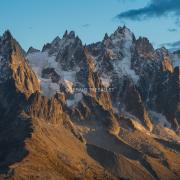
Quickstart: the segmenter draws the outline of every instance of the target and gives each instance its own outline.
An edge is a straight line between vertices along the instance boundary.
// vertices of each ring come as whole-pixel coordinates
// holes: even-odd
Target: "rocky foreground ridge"
[[[41,51],[31,47],[26,53],[12,36],[7,30],[0,39],[0,177],[8,179],[106,179],[169,179],[180,179],[180,103],[179,99],[180,77],[180,56],[178,51],[171,53],[166,48],[154,49],[147,38],[141,37],[137,39],[127,27],[119,27],[113,34],[104,36],[103,40],[94,44],[83,45],[80,39],[73,31],[65,33],[62,38],[57,37],[50,43],[45,44]]]

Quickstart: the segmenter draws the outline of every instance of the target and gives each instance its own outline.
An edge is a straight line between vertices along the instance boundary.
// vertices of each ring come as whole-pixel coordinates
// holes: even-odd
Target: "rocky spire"
[[[68,33],[68,31],[66,30],[63,36],[63,38],[67,37]]]
[[[3,39],[6,40],[14,39],[13,38],[11,32],[8,30],[6,30],[3,35]]]
[[[3,35],[2,41],[0,43],[0,55],[2,56],[2,60],[0,66],[1,82],[5,82],[11,79],[18,91],[25,94],[27,96],[31,95],[30,94],[40,90],[39,83],[34,72],[32,70],[25,58],[24,55],[23,51],[21,47],[18,42],[14,39],[10,32],[11,31],[6,31]]]
[[[105,33],[104,40],[107,40],[109,37],[107,33]]]
[[[136,47],[137,53],[141,56],[147,57],[148,58],[154,51],[154,49],[152,45],[146,37],[140,37],[136,40],[135,44],[136,42]]]
[[[75,32],[74,31],[70,31],[69,35],[67,36],[71,39],[75,38]]]
[[[32,53],[38,52],[41,51],[31,46],[28,50],[27,53],[27,54]]]
[[[56,36],[51,43],[53,45],[54,43],[54,45],[59,43],[61,39],[60,38],[59,36]]]

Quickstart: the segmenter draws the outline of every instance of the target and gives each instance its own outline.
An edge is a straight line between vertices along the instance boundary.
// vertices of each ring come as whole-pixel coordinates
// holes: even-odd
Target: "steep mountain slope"
[[[62,38],[56,37],[52,42],[45,44],[41,51],[30,47],[25,57],[22,49],[8,31],[0,38],[0,55],[1,59],[0,68],[0,116],[0,148],[0,171],[1,177],[20,179],[126,179],[180,179],[180,148],[179,125],[180,121],[179,108],[179,61],[178,52],[171,54],[164,48],[155,50],[147,38],[136,38],[132,32],[127,27],[120,27],[110,36],[106,35],[102,41],[85,47],[72,30],[69,34],[67,30]]]
[[[21,52],[21,48],[8,31],[6,32],[1,39],[1,59],[4,63],[1,66],[2,77],[0,87],[1,94],[0,113],[1,111],[0,122],[0,173],[2,178],[25,179],[43,178],[54,179],[75,179],[73,178],[88,179],[98,178],[101,179],[114,179],[114,177],[107,172],[91,158],[88,155],[81,136],[77,131],[67,114],[63,110],[61,104],[62,99],[60,98],[58,94],[53,98],[51,100],[39,94],[39,83],[34,73],[31,69],[26,60]]]

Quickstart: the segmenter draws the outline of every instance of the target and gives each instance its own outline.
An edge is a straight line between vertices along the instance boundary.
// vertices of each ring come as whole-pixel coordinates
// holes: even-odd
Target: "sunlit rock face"
[[[0,40],[0,58],[1,56],[0,63],[0,74],[1,84],[5,83],[10,80],[13,81],[16,87],[19,91],[24,93],[28,96],[32,93],[33,93],[40,90],[38,81],[35,74],[28,63],[25,59],[22,48],[20,46],[12,36],[9,31],[6,31],[3,35]]]

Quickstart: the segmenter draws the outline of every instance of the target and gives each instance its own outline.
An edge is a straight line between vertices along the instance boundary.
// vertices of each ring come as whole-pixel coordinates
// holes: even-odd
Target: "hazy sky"
[[[118,26],[122,26],[125,24],[135,33],[136,37],[140,36],[146,36],[156,47],[167,42],[167,45],[172,46],[177,45],[180,39],[179,33],[180,31],[180,21],[178,18],[180,14],[180,0],[0,0],[0,35],[8,28],[20,43],[25,50],[30,46],[41,49],[46,42],[51,42],[54,37],[63,35],[65,30],[74,30],[78,36],[82,39],[83,43],[87,44],[101,40],[106,32],[109,34],[113,32]]]

